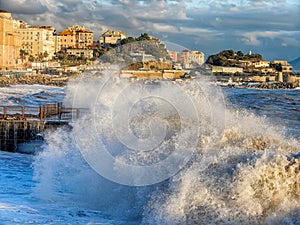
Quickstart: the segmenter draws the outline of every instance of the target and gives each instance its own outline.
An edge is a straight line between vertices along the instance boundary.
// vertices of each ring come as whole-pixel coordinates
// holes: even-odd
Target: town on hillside
[[[173,50],[168,50],[165,44],[159,39],[144,33],[137,37],[129,37],[125,32],[117,30],[108,30],[95,39],[94,32],[79,25],[73,25],[58,33],[54,26],[32,26],[24,21],[13,18],[11,13],[0,9],[0,86],[18,83],[40,83],[50,85],[63,85],[69,77],[78,75],[89,68],[100,64],[104,67],[113,63],[120,64],[122,69],[120,76],[125,78],[152,79],[185,79],[197,75],[196,70],[200,71],[202,75],[215,75],[220,82],[228,84],[261,83],[288,83],[292,87],[299,86],[300,76],[293,73],[293,67],[285,60],[266,61],[260,54],[252,54],[250,50],[246,55],[242,51],[224,50],[217,54],[209,56],[205,62],[204,52],[186,49],[180,52]]]

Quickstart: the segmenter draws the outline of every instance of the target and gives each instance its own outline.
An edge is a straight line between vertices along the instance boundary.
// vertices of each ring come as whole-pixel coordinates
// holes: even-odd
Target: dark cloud
[[[32,15],[46,13],[48,9],[47,9],[46,5],[42,4],[40,1],[32,0],[18,1],[20,0],[1,0],[0,5],[0,9],[3,9],[11,12],[17,14],[25,14]]]

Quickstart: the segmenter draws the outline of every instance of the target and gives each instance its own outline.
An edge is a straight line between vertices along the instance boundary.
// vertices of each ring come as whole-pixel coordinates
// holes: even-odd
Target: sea
[[[17,105],[36,106],[56,102],[63,102],[66,107],[85,108],[89,111],[79,118],[70,121],[71,129],[63,127],[44,133],[44,141],[39,150],[33,154],[0,151],[0,224],[90,224],[113,225],[158,224],[162,225],[191,224],[288,224],[300,225],[300,90],[272,90],[217,87],[211,82],[198,79],[181,82],[166,81],[156,82],[149,82],[113,79],[106,77],[71,82],[65,87],[54,87],[38,85],[18,85],[0,88],[0,105]]]

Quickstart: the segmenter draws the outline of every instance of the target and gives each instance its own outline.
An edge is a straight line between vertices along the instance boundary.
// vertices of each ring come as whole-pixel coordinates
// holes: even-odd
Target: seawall
[[[26,142],[37,139],[39,135],[44,133],[47,130],[56,129],[62,126],[68,126],[69,128],[68,122],[62,121],[36,121],[6,120],[0,120],[0,150],[3,151],[15,152],[18,151],[18,144]]]

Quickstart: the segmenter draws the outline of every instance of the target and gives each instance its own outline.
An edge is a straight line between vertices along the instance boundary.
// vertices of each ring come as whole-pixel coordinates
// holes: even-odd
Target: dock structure
[[[0,150],[13,152],[18,151],[19,144],[30,141],[35,140],[42,134],[47,130],[51,129],[55,129],[62,126],[69,126],[69,123],[77,119],[86,109],[74,108],[69,108],[63,107],[62,103],[56,103],[54,104],[50,104],[42,105],[37,107],[27,106],[0,106]]]

